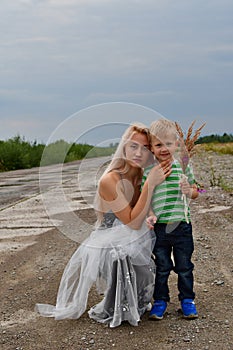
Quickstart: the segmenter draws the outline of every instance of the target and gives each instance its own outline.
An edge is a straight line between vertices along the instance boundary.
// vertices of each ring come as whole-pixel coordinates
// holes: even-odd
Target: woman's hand
[[[171,162],[170,160],[166,160],[157,165],[156,165],[151,169],[149,174],[147,178],[148,180],[149,185],[153,187],[152,190],[156,186],[163,182],[170,174],[171,172]]]

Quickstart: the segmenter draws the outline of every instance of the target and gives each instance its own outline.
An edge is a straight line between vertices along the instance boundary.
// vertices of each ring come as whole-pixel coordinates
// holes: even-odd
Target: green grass
[[[209,143],[197,145],[197,149],[198,149],[206,151],[212,151],[221,154],[229,154],[233,155],[233,142],[228,142],[230,143]]]

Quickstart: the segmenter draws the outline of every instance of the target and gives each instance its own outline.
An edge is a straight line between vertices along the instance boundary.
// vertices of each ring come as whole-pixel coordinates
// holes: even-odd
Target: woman
[[[136,326],[152,297],[154,282],[154,264],[150,257],[153,246],[154,238],[145,224],[145,218],[149,208],[151,197],[154,187],[163,181],[170,173],[170,164],[166,162],[153,168],[140,192],[140,188],[143,168],[150,161],[151,155],[149,150],[150,144],[148,129],[140,124],[133,124],[125,132],[110,164],[100,179],[95,200],[95,207],[97,214],[97,227],[91,234],[78,248],[71,258],[64,271],[58,292],[56,306],[41,304],[36,304],[36,309],[41,315],[58,319],[70,318],[75,319],[79,318],[86,309],[88,294],[91,287],[95,282],[99,294],[104,294],[103,300],[89,310],[89,317],[99,322],[108,324],[112,327],[116,327],[126,320],[131,324]]]

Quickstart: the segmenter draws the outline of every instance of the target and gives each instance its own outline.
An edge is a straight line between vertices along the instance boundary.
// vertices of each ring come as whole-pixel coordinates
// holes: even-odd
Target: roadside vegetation
[[[46,146],[45,144],[37,143],[37,141],[29,142],[24,139],[25,138],[18,135],[5,141],[0,140],[0,171],[6,171],[36,167],[43,165],[55,164],[63,162],[71,162],[85,158],[90,158],[111,155],[115,150],[118,144],[111,144],[107,147],[98,147],[87,144],[83,144],[69,143],[63,140],[59,140]],[[218,135],[213,135],[201,137],[197,140],[198,148],[207,151],[211,151],[223,154],[233,154],[233,135],[224,133],[222,136]]]
[[[233,193],[233,189],[232,178],[226,170],[229,166],[228,164],[225,164],[225,162],[233,163],[233,159],[224,157],[228,155],[233,155],[233,142],[208,142],[206,143],[198,144],[196,148],[197,154],[204,156],[206,160],[209,164],[209,179],[210,187],[217,187],[221,188],[225,191]],[[218,162],[214,161],[216,158],[217,155],[219,160],[222,158],[222,165],[220,168]]]
[[[226,143],[233,142],[233,134],[229,134],[225,133],[222,135],[212,134],[208,136],[203,136],[198,138],[197,143]]]
[[[213,134],[208,136],[204,136],[199,138],[196,143],[203,145],[199,148],[205,151],[211,151],[216,152],[220,154],[233,154],[233,135],[231,134],[224,133],[222,136]]]
[[[221,154],[229,154],[233,155],[233,142],[229,142],[227,143],[207,143],[201,144],[199,148],[202,150],[207,151],[212,151]]]
[[[82,159],[85,157],[89,158],[110,155],[115,151],[117,144],[112,144],[108,147],[98,147],[87,144],[75,144],[69,143],[63,140],[59,140],[48,145],[37,143],[36,141],[32,142],[25,141],[25,139],[19,135],[5,141],[0,140],[0,172],[21,169],[28,169],[34,167],[38,167],[41,165],[46,165],[55,164],[63,162],[70,162]]]

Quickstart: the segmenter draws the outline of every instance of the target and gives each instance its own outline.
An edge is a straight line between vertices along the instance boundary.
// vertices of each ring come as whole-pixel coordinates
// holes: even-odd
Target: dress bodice
[[[114,222],[117,218],[115,214],[111,211],[109,211],[103,214],[103,219],[100,226],[100,229],[110,228],[112,227]]]

